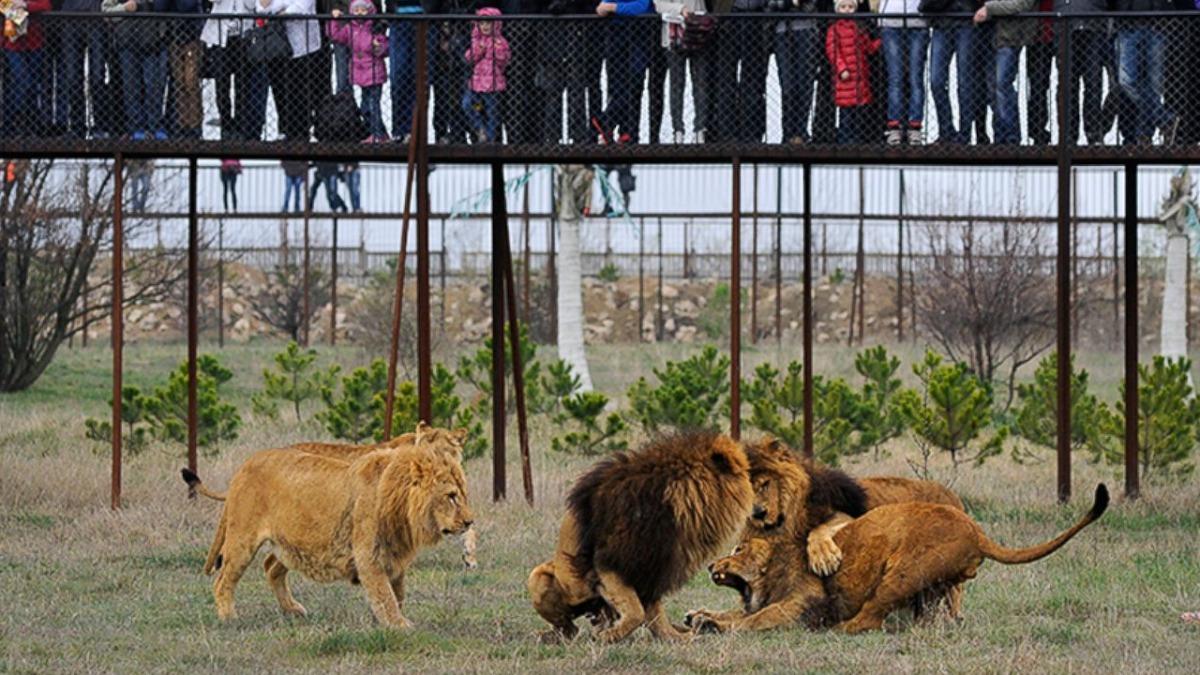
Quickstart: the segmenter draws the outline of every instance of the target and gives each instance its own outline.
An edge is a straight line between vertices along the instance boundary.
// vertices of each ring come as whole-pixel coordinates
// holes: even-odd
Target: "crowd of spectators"
[[[426,26],[432,143],[765,143],[769,134],[781,143],[980,144],[1049,144],[1054,132],[1058,68],[1067,73],[1069,112],[1061,127],[1078,143],[1196,143],[1200,137],[1200,24],[1200,0],[551,0],[382,0],[382,7],[371,0],[0,0],[4,19],[0,135],[7,137],[276,140],[320,141],[320,120],[344,111],[328,101],[348,97],[360,112],[363,143],[406,142],[412,133],[416,96],[416,30]],[[464,20],[409,21],[422,15],[463,15]],[[514,19],[540,15],[578,17],[572,20]],[[769,104],[767,91],[778,91],[778,105]]]

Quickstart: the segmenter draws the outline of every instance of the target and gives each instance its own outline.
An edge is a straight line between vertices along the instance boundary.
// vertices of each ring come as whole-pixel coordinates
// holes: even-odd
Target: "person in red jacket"
[[[826,53],[831,65],[834,82],[834,99],[839,111],[838,142],[844,144],[861,144],[867,142],[869,122],[867,118],[867,106],[873,101],[870,86],[868,56],[880,50],[880,39],[871,39],[857,20],[848,17],[834,21],[828,30],[826,37]],[[857,0],[837,0],[836,7],[837,14],[854,14],[857,10]]]
[[[41,22],[37,15],[51,10],[51,0],[26,0],[7,3],[4,13],[4,30],[0,40],[3,44],[5,63],[3,79],[3,124],[0,133],[5,137],[35,136],[44,131],[45,121],[36,90],[44,80],[43,65],[43,48],[45,39]]]

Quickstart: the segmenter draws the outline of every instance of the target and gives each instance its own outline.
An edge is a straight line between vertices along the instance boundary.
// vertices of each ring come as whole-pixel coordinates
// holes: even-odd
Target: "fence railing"
[[[930,144],[968,146],[981,157],[1002,146],[1121,146],[1135,155],[1141,145],[1175,146],[1200,142],[1200,78],[1196,77],[1200,40],[1200,13],[1143,13],[1075,14],[1076,5],[1062,4],[1062,14],[838,14],[825,2],[782,3],[788,11],[677,16],[484,16],[397,14],[322,16],[269,13],[251,0],[235,14],[185,15],[148,12],[148,2],[105,0],[103,13],[33,12],[5,35],[0,151],[54,142],[60,149],[132,140],[149,154],[278,143],[279,149],[319,142],[313,149],[407,140],[422,101],[427,101],[427,137],[431,144],[542,147],[603,144],[602,152],[619,155],[625,147],[663,145],[695,147],[847,145],[903,148]],[[594,11],[587,3],[566,3],[568,12]],[[649,1],[621,4],[651,12]]]

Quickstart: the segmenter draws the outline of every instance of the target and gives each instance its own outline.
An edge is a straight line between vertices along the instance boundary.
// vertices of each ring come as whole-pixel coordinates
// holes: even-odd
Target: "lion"
[[[609,644],[623,639],[644,624],[658,639],[681,640],[687,633],[669,623],[662,604],[665,597],[682,586],[703,562],[716,556],[725,543],[736,535],[750,513],[753,500],[748,461],[740,445],[728,437],[711,431],[693,431],[662,437],[633,452],[617,454],[596,464],[576,482],[569,495],[554,557],[532,570],[527,584],[536,611],[554,627],[548,638],[573,638],[577,632],[574,620],[589,613],[603,626],[596,636]]]
[[[232,478],[205,572],[218,571],[213,590],[219,619],[235,618],[234,589],[260,547],[270,541],[274,550],[264,563],[269,584],[285,614],[306,615],[306,609],[292,596],[285,577],[293,569],[318,582],[346,580],[363,586],[375,617],[386,626],[402,628],[412,625],[402,614],[405,571],[420,548],[437,543],[444,535],[464,533],[473,523],[462,466],[444,453],[422,446],[374,450],[351,460],[286,449],[261,450],[244,463]],[[203,485],[193,476],[198,489]]]
[[[697,631],[757,630],[801,623],[813,629],[831,627],[849,634],[880,629],[885,618],[896,609],[910,603],[919,617],[921,603],[975,577],[985,558],[1006,564],[1027,564],[1052,554],[1105,512],[1110,498],[1105,484],[1096,488],[1093,506],[1076,524],[1050,541],[1024,548],[1007,548],[992,541],[966,513],[947,505],[915,502],[882,505],[839,529],[835,538],[845,555],[840,569],[818,590],[803,569],[799,582],[806,586],[804,594],[791,593],[798,582],[778,566],[799,559],[800,551],[778,551],[778,547],[798,544],[775,538],[753,537],[741,544],[732,555],[709,566],[713,582],[738,589],[743,601],[742,611],[718,614],[700,611],[689,614],[689,623]]]
[[[349,462],[375,450],[422,446],[444,453],[446,457],[461,464],[464,443],[469,432],[465,429],[449,430],[433,427],[422,421],[417,424],[415,431],[396,436],[386,441],[363,445],[342,443],[314,442],[297,443],[280,449],[309,453],[338,459]],[[478,537],[475,528],[471,527],[461,536],[462,548],[461,558],[466,569],[475,569],[478,565],[477,555]],[[190,488],[197,493],[218,501],[225,501],[225,495],[210,490],[202,484],[196,474],[188,469],[182,469],[183,477]],[[206,562],[205,573],[211,575],[215,556],[215,551]],[[269,577],[275,558],[270,553],[264,564]]]

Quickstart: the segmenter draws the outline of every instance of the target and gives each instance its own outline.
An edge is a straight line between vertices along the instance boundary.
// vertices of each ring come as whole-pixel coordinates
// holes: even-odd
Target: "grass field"
[[[297,578],[294,591],[311,615],[303,620],[283,618],[261,575],[252,569],[238,589],[240,619],[220,625],[213,610],[209,581],[200,571],[219,509],[213,502],[185,499],[178,448],[153,448],[125,463],[125,509],[108,510],[108,455],[82,436],[82,418],[106,414],[109,352],[97,349],[65,351],[32,391],[0,398],[0,672],[360,672],[386,670],[433,672],[741,671],[882,672],[1195,672],[1200,651],[1200,628],[1181,623],[1179,612],[1200,609],[1200,485],[1195,477],[1186,485],[1149,485],[1138,503],[1118,498],[1106,516],[1055,555],[1025,567],[987,563],[966,590],[964,622],[915,626],[893,619],[889,632],[853,637],[788,630],[759,634],[706,636],[684,645],[655,644],[644,632],[625,645],[602,646],[585,637],[565,646],[541,646],[533,637],[543,627],[524,596],[527,571],[551,553],[566,488],[588,462],[549,453],[549,425],[539,420],[533,430],[536,509],[521,500],[518,465],[510,461],[508,502],[490,502],[491,466],[485,459],[466,465],[480,535],[479,570],[463,571],[452,541],[421,553],[407,583],[406,614],[417,626],[401,634],[376,628],[360,588],[343,584],[321,585]],[[981,468],[963,471],[954,486],[989,533],[1003,543],[1024,545],[1045,539],[1079,517],[1097,481],[1107,481],[1119,496],[1121,479],[1109,468],[1075,461],[1075,502],[1064,508],[1053,504],[1053,462],[1021,467],[1002,457]],[[239,463],[259,448],[323,436],[315,427],[253,421],[220,457],[201,462],[201,473],[212,486],[222,488]],[[593,353],[599,387],[612,393],[683,348],[599,347]],[[228,349],[222,356],[238,373],[229,392],[244,412],[266,358],[279,345],[265,343]],[[127,379],[141,386],[159,380],[183,354],[182,346],[132,346],[127,350]],[[688,608],[734,606],[736,597],[698,575],[667,603],[677,620]],[[904,458],[913,448],[899,441],[885,460],[848,465],[853,474],[908,473]],[[1093,354],[1097,386],[1112,386],[1120,361]],[[823,372],[845,372],[851,361],[849,351],[818,351]],[[745,362],[792,357],[794,350],[749,352]],[[367,357],[349,347],[328,355],[349,366]]]

